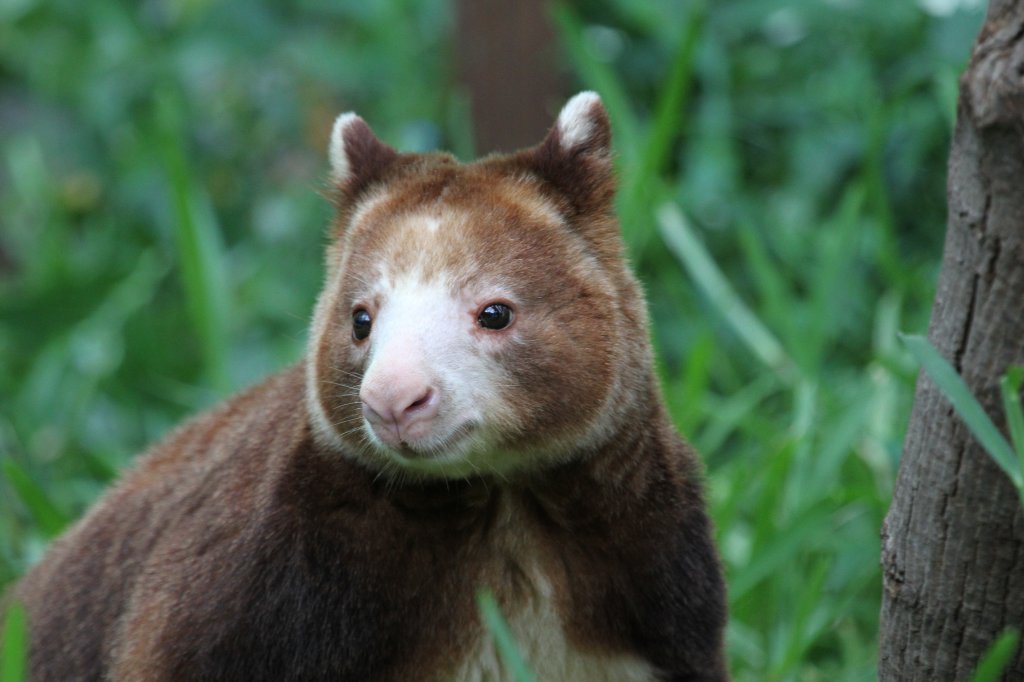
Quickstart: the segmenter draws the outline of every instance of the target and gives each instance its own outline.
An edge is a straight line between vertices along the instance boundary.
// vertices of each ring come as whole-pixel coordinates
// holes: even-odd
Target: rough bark
[[[566,94],[564,84],[555,58],[556,40],[548,15],[549,3],[544,0],[460,0],[456,3],[457,23],[456,45],[459,79],[469,95],[477,154],[513,150],[531,145],[543,137]]]
[[[1015,489],[967,430],[935,385],[922,374],[919,379],[894,498],[882,530],[883,595],[879,671],[879,680],[964,680],[994,639],[1008,625],[1024,630],[1024,515]],[[998,426],[1006,433],[998,381],[1010,364],[1024,364],[1024,1],[993,0],[960,86],[957,123],[949,161],[948,193],[949,220],[942,265],[929,333],[930,340],[956,368]],[[1024,646],[1003,675],[1005,680],[1024,680]]]

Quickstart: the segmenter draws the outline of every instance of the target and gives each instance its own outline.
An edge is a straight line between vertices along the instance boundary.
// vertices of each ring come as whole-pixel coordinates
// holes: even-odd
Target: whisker
[[[332,365],[331,370],[334,372],[338,372],[343,374],[361,379],[361,374],[356,372],[351,371],[337,365]]]
[[[340,437],[346,437],[352,434],[357,432],[361,432],[363,429],[362,423],[358,425],[347,430],[339,434]]]

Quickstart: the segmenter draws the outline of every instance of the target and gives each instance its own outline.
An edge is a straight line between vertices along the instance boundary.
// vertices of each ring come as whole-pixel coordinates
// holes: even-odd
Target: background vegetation
[[[880,591],[878,531],[890,497],[916,373],[895,332],[925,330],[944,230],[944,174],[958,77],[981,19],[980,6],[876,0],[700,2],[588,0],[555,11],[564,68],[576,86],[600,89],[614,122],[622,179],[620,203],[626,235],[649,293],[664,384],[676,421],[706,458],[712,505],[730,588],[729,652],[736,680],[873,680]],[[328,205],[317,192],[325,176],[324,145],[334,115],[355,108],[384,139],[405,151],[447,147],[468,158],[473,152],[465,99],[453,77],[452,6],[443,0],[222,1],[4,0],[0,4],[0,587],[24,571],[69,519],[74,519],[135,454],[185,416],[299,357],[319,279]]]

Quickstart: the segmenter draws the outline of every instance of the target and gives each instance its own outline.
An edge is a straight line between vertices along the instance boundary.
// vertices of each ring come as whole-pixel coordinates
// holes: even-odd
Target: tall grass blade
[[[807,649],[812,646],[828,621],[824,609],[830,600],[823,597],[823,588],[829,572],[830,561],[819,559],[811,569],[796,604],[791,625],[792,632],[785,644],[785,649],[775,671],[777,677],[782,678],[798,667],[801,659],[806,653]]]
[[[0,470],[29,512],[44,535],[48,538],[56,537],[66,526],[69,520],[66,515],[57,508],[49,498],[44,490],[12,459],[6,458],[0,464]]]
[[[1016,453],[1020,470],[1024,473],[1024,411],[1021,404],[1021,387],[1024,382],[1024,367],[1018,366],[1011,366],[1001,380],[1000,385],[1005,413],[1013,447]],[[1017,488],[1024,506],[1024,487]]]
[[[687,355],[683,369],[679,376],[678,391],[669,393],[674,403],[672,412],[680,421],[679,425],[682,432],[689,434],[695,430],[701,418],[701,407],[708,391],[712,357],[715,350],[715,339],[709,328],[704,328],[697,335]]]
[[[627,176],[619,198],[623,232],[627,242],[640,254],[650,237],[649,224],[653,194],[673,150],[675,138],[681,133],[684,123],[683,111],[693,80],[696,49],[704,22],[704,3],[694,3],[686,22],[673,59],[655,105],[654,115],[635,166]]]
[[[858,244],[863,238],[863,217],[866,192],[860,183],[854,183],[844,191],[837,208],[816,238],[818,242],[813,266],[807,269],[812,274],[806,282],[811,303],[811,314],[800,322],[800,328],[787,339],[789,349],[806,373],[818,374],[826,352],[834,350],[830,337],[842,327],[840,311],[846,309],[842,303],[851,287],[858,287],[856,267]]]
[[[925,371],[950,402],[970,430],[996,463],[1009,477],[1018,490],[1024,488],[1020,462],[1009,444],[996,427],[960,376],[926,338],[915,335],[900,335],[903,341]]]
[[[184,146],[180,108],[175,98],[165,90],[157,98],[157,120],[164,166],[171,190],[175,237],[189,314],[202,344],[205,371],[208,381],[222,393],[229,389],[227,366],[227,289],[224,260],[218,227],[207,197],[196,186],[183,150]]]
[[[567,51],[570,61],[574,64],[586,86],[595,90],[599,93],[608,112],[616,141],[616,149],[625,163],[631,164],[636,150],[640,148],[638,126],[630,104],[630,97],[620,79],[611,67],[597,59],[588,47],[584,38],[584,29],[581,19],[567,4],[559,2],[552,5],[551,13],[561,38],[561,43]]]
[[[737,569],[733,574],[729,582],[729,598],[734,603],[743,598],[761,582],[779,570],[784,571],[786,566],[795,565],[799,555],[810,547],[816,546],[821,539],[829,536],[834,522],[828,514],[809,511],[792,525],[766,530],[766,543],[758,546],[753,559],[746,565]]]
[[[797,377],[793,363],[778,340],[741,300],[687,222],[678,206],[672,203],[665,203],[658,210],[657,217],[662,237],[671,251],[687,270],[697,285],[711,301],[740,338],[763,363],[774,371],[788,384],[792,384]]]
[[[639,166],[640,173],[634,177],[636,182],[648,180],[663,169],[673,148],[672,143],[682,127],[682,113],[685,107],[687,95],[693,82],[696,48],[704,24],[705,10],[703,3],[693,3],[669,71],[655,105],[653,121],[644,146]]]
[[[1012,628],[1007,628],[989,648],[983,656],[973,675],[969,678],[969,682],[995,682],[1001,678],[1003,672],[1016,652],[1020,638],[1020,633]]]
[[[1004,407],[1013,446],[1024,469],[1024,411],[1022,407],[1020,394],[1022,383],[1024,383],[1024,367],[1014,366],[1009,368],[1001,380],[1000,385]]]
[[[878,222],[877,239],[877,262],[891,283],[902,283],[907,275],[907,270],[898,255],[895,236],[896,219],[885,170],[886,160],[886,136],[891,127],[888,114],[883,107],[872,107],[865,112],[866,122],[866,144],[864,160],[859,179],[864,189],[867,212]]]
[[[0,682],[23,682],[26,678],[27,642],[27,619],[24,609],[20,603],[12,602],[7,609],[4,625],[0,664]]]
[[[797,334],[799,322],[790,313],[794,296],[789,286],[784,269],[774,260],[764,240],[749,221],[743,221],[737,227],[738,245],[742,252],[746,271],[750,276],[754,290],[758,292],[762,314],[767,319],[773,320],[776,330],[780,336],[788,341]]]
[[[778,382],[773,375],[765,373],[742,388],[730,394],[723,400],[712,405],[706,395],[703,400],[709,404],[709,413],[704,419],[703,428],[693,438],[702,452],[716,452],[731,434],[741,427],[746,419],[772,394],[778,390]]]
[[[492,593],[486,589],[481,589],[476,596],[479,611],[488,630],[494,638],[502,659],[507,669],[512,675],[515,682],[535,682],[535,678],[523,658]]]

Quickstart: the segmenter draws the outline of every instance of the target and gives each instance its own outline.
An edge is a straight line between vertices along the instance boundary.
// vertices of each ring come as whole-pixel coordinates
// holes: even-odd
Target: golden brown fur
[[[479,587],[490,588],[515,626],[533,666],[553,679],[595,679],[597,669],[610,679],[723,680],[724,587],[704,508],[697,458],[671,427],[653,376],[642,295],[625,263],[614,214],[607,117],[596,99],[575,99],[576,107],[537,148],[461,166],[444,155],[399,155],[377,141],[361,119],[351,120],[339,135],[338,204],[326,282],[314,323],[308,359],[182,426],[159,444],[51,550],[15,591],[29,609],[32,680],[329,680],[492,679],[488,640],[473,601]],[[516,302],[516,324],[502,335],[471,328],[460,342],[500,382],[488,388],[502,416],[468,427],[488,434],[462,456],[476,461],[472,475],[404,470],[391,453],[368,441],[360,412],[359,385],[374,358],[351,335],[352,307],[387,308],[388,289],[374,288],[381,280],[412,271],[429,282],[441,277],[455,297],[500,284]],[[466,377],[439,378],[438,391],[458,392]],[[544,626],[556,634],[532,639],[530,628]],[[443,224],[425,231],[424,220]]]

